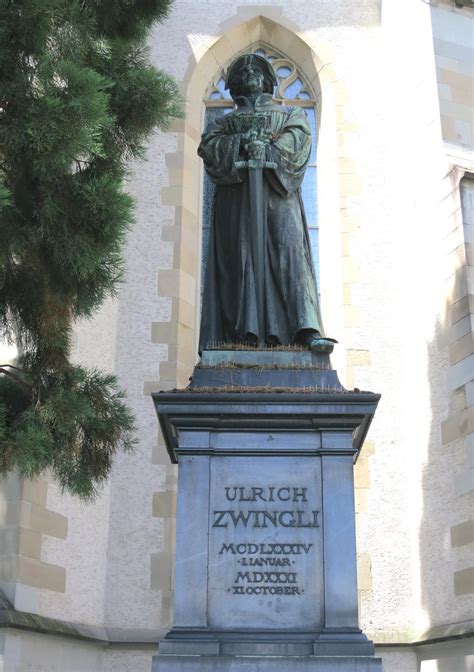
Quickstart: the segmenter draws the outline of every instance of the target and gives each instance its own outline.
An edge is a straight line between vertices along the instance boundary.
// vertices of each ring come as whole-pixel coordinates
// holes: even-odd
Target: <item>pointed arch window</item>
[[[302,185],[302,195],[309,232],[313,262],[317,278],[318,292],[320,292],[319,261],[319,235],[317,189],[317,133],[315,99],[308,81],[295,64],[284,55],[268,45],[260,45],[250,51],[268,59],[272,64],[277,75],[278,84],[274,97],[285,105],[303,107],[308,115],[312,133],[312,148],[310,158]],[[216,118],[233,111],[233,103],[229,91],[225,91],[225,72],[221,71],[206,93],[204,100],[206,108],[205,115],[205,127],[211,125]],[[203,288],[204,272],[207,262],[209,236],[214,190],[214,186],[209,177],[205,173],[203,192],[203,222],[201,278],[201,286]]]

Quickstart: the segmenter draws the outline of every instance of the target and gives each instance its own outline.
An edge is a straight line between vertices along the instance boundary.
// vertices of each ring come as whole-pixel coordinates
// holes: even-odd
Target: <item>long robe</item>
[[[287,344],[298,342],[307,330],[322,332],[315,277],[300,188],[311,151],[311,130],[304,110],[276,104],[269,94],[261,94],[254,105],[245,97],[236,98],[237,110],[218,119],[213,127],[203,134],[198,152],[205,164],[206,170],[216,186],[203,298],[199,351],[220,342],[239,343],[253,341],[259,336],[256,287],[252,254],[252,232],[250,217],[248,169],[235,167],[237,161],[245,160],[240,133],[229,132],[233,116],[258,112],[269,116],[273,140],[266,147],[266,161],[273,161],[277,167],[264,169],[263,190],[265,241],[264,283],[265,301],[265,342]]]

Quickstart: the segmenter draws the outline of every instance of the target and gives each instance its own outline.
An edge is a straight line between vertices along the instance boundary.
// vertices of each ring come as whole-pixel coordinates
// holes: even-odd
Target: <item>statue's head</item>
[[[243,54],[236,59],[229,67],[227,72],[225,85],[234,99],[242,95],[246,96],[257,95],[261,93],[268,93],[272,94],[277,82],[276,74],[270,62],[262,56],[255,54]]]

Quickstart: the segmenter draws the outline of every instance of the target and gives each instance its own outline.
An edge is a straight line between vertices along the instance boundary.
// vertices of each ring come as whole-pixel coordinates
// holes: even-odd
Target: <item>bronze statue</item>
[[[227,71],[226,84],[236,105],[235,111],[218,119],[213,127],[204,132],[198,151],[207,172],[216,185],[209,254],[204,290],[200,339],[200,352],[220,342],[247,343],[261,347],[290,344],[305,345],[314,351],[331,352],[335,341],[323,337],[315,278],[300,188],[311,151],[311,132],[306,113],[300,108],[280,105],[271,97],[277,81],[275,72],[270,62],[257,54],[246,54],[236,58]]]

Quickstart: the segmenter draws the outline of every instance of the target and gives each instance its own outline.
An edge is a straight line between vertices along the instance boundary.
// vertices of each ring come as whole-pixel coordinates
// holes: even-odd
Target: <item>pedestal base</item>
[[[364,440],[380,396],[371,393],[344,390],[326,355],[314,355],[307,351],[256,350],[250,351],[205,351],[187,390],[154,394],[157,412],[172,463],[179,463],[174,609],[174,623],[153,660],[153,672],[382,672],[381,660],[373,657],[375,647],[359,629],[355,532],[353,464]]]
[[[179,656],[159,655],[153,657],[152,672],[308,672],[382,672],[382,659],[369,656],[365,657],[334,656],[322,657],[282,657],[252,656]]]
[[[363,658],[374,655],[374,644],[358,629],[320,632],[296,631],[286,634],[261,630],[252,632],[222,631],[216,632],[209,629],[201,630],[197,629],[173,628],[159,644],[160,655],[175,656],[256,657],[281,658],[308,657],[325,658],[335,656]]]

